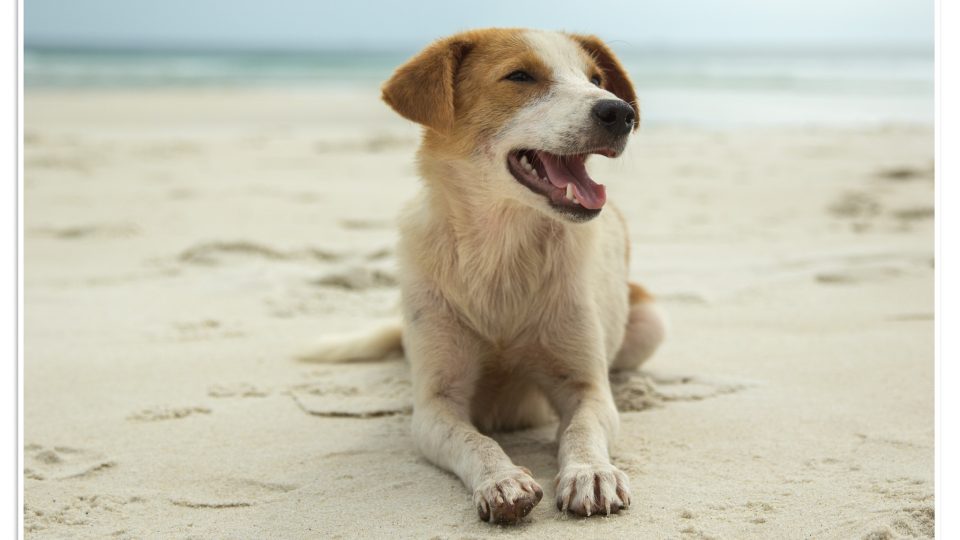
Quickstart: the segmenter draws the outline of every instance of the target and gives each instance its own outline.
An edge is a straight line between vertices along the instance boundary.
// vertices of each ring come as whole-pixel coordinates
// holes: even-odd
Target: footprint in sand
[[[890,315],[885,320],[893,322],[903,322],[926,321],[931,321],[935,320],[935,314],[927,312],[929,313],[905,313]]]
[[[681,537],[685,539],[712,540],[717,537],[691,525],[685,527],[680,530]]]
[[[299,485],[280,482],[272,482],[241,478],[226,478],[219,477],[201,479],[179,487],[179,493],[169,499],[171,504],[182,507],[197,509],[225,509],[249,507],[258,503],[274,499],[283,494],[298,489]]]
[[[390,247],[383,247],[370,252],[365,255],[365,259],[369,261],[377,261],[386,259],[393,255],[393,249]]]
[[[59,154],[48,153],[43,155],[34,155],[24,160],[24,168],[28,170],[37,169],[44,169],[61,170],[84,174],[88,174],[93,171],[96,162],[88,156]]]
[[[179,419],[197,415],[207,415],[212,412],[210,408],[197,406],[191,407],[179,407],[158,406],[147,408],[133,413],[126,418],[131,421],[146,422]]]
[[[662,400],[650,376],[639,372],[616,372],[611,375],[611,383],[614,399],[619,412],[636,412],[662,405]]]
[[[935,532],[935,510],[933,504],[905,507],[895,512],[880,525],[863,535],[863,540],[890,540],[908,538],[934,538]]]
[[[214,398],[260,398],[270,396],[270,391],[247,383],[236,383],[234,384],[218,384],[208,387],[207,395]]]
[[[220,339],[241,337],[245,335],[242,330],[226,328],[224,324],[219,321],[211,319],[206,319],[199,321],[179,322],[173,323],[174,336],[171,338],[176,341],[202,341],[216,339]]]
[[[134,223],[123,222],[119,223],[101,223],[87,224],[64,227],[56,227],[50,226],[33,228],[29,231],[32,236],[44,236],[64,240],[76,240],[90,238],[131,238],[137,236],[141,233],[140,227]]]
[[[897,166],[879,170],[876,174],[877,177],[883,180],[894,182],[906,182],[925,179],[932,180],[934,176],[933,166],[925,169],[920,167],[906,166]]]
[[[351,230],[366,230],[389,229],[393,228],[393,222],[389,220],[363,219],[341,219],[340,224],[343,228]]]
[[[934,207],[926,205],[928,206],[920,206],[905,208],[893,211],[893,217],[904,222],[909,222],[931,220],[935,218],[935,211]]]
[[[412,410],[412,394],[408,368],[404,362],[388,362],[373,364],[358,364],[334,367],[314,373],[314,379],[307,383],[291,387],[289,393],[300,408],[306,413],[317,416],[367,418],[409,414]]]
[[[402,362],[342,365],[315,372],[313,381],[289,388],[288,392],[303,411],[316,416],[366,418],[408,414],[412,411],[412,397],[408,366]],[[637,412],[672,401],[698,401],[737,392],[750,387],[748,383],[689,377],[655,377],[639,372],[619,372],[611,375],[612,390],[618,409],[622,412]]]
[[[307,248],[299,250],[287,251],[279,250],[259,243],[247,241],[215,241],[199,244],[189,248],[180,253],[178,260],[183,263],[208,266],[216,266],[237,258],[277,260],[277,261],[302,259],[328,262],[341,259],[341,255],[315,248]]]
[[[734,393],[748,388],[752,384],[745,382],[729,381],[687,376],[675,376],[671,377],[655,376],[641,372],[616,372],[611,374],[611,384],[615,402],[620,412],[634,412],[660,406],[665,402],[680,401],[699,401]]]
[[[145,503],[145,499],[138,496],[88,495],[82,495],[60,500],[59,504],[56,499],[46,506],[27,500],[24,505],[24,531],[29,532],[39,532],[51,527],[59,528],[65,525],[70,526],[85,526],[105,514],[117,514],[123,510],[126,505]]]
[[[87,477],[99,473],[116,466],[116,462],[107,458],[103,455],[92,451],[65,446],[46,447],[36,444],[27,444],[24,448],[24,478],[38,480],[60,480]]]
[[[867,193],[856,191],[851,191],[843,194],[828,207],[829,212],[837,217],[862,220],[871,218],[879,215],[882,211],[882,207],[879,201],[873,196]]]
[[[846,253],[812,253],[786,259],[778,263],[777,268],[779,272],[793,276],[810,277],[818,283],[829,285],[844,285],[886,280],[927,269],[930,264],[929,254],[917,251],[853,251]]]
[[[312,284],[325,287],[332,287],[350,290],[364,290],[374,288],[394,287],[398,284],[394,274],[383,269],[360,267],[354,267],[339,271],[333,272],[312,281]]]
[[[882,482],[875,482],[870,486],[869,491],[880,495],[886,499],[893,501],[913,501],[917,503],[929,502],[933,497],[933,493],[926,481],[916,478],[901,477],[899,478],[888,479]]]
[[[818,273],[815,275],[815,279],[818,283],[832,285],[847,285],[879,281],[894,278],[904,274],[905,270],[896,266],[885,266],[880,265],[870,267],[870,266]]]
[[[769,503],[761,501],[750,501],[743,505],[743,507],[748,515],[746,519],[751,523],[759,525],[767,522],[767,517],[771,514],[775,513],[776,509]]]
[[[353,291],[370,289],[396,287],[397,280],[388,261],[393,252],[391,248],[384,247],[365,253],[339,254],[316,248],[308,248],[296,250],[281,250],[259,243],[247,241],[235,241],[233,242],[209,242],[193,246],[181,252],[177,257],[178,262],[193,265],[213,267],[253,260],[262,260],[293,263],[304,262],[334,263],[350,259],[356,262],[365,261],[365,263],[348,265],[338,265],[308,283],[315,286]]]

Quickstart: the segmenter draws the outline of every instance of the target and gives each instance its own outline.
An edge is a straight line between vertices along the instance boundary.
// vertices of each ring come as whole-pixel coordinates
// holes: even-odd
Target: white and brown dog
[[[526,468],[513,463],[496,441],[481,432],[525,427],[559,418],[559,472],[556,478],[557,508],[584,516],[615,513],[631,504],[627,476],[610,463],[609,448],[620,426],[607,372],[638,367],[663,340],[664,324],[645,289],[628,282],[629,245],[622,215],[606,201],[605,188],[589,177],[584,163],[592,153],[617,158],[640,121],[634,88],[615,56],[601,40],[592,36],[519,29],[486,29],[461,33],[433,43],[400,68],[383,87],[383,99],[399,114],[425,127],[418,157],[424,188],[402,213],[399,256],[403,322],[366,337],[327,342],[312,358],[327,361],[376,357],[403,346],[411,367],[414,390],[413,435],[422,453],[435,464],[458,475],[472,494],[481,519],[495,523],[516,523],[541,500],[542,490]]]

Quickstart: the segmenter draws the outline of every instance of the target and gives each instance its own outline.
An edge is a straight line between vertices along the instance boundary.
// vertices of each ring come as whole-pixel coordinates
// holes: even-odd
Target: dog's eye
[[[530,74],[526,72],[521,70],[517,70],[512,72],[505,77],[505,80],[516,82],[534,82],[535,80]]]
[[[602,83],[601,77],[599,75],[595,75],[590,78],[591,83],[598,87],[600,87]]]

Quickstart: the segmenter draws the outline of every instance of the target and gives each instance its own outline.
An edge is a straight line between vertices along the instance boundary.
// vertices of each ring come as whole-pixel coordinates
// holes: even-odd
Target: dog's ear
[[[452,129],[455,117],[454,104],[455,77],[461,61],[471,46],[467,41],[460,37],[455,36],[433,43],[399,68],[382,87],[382,99],[402,116],[441,133],[447,133]]]
[[[579,43],[596,62],[603,73],[603,87],[621,99],[625,101],[634,109],[635,115],[634,130],[639,126],[640,118],[639,105],[634,88],[626,72],[610,48],[596,36],[588,35],[572,34],[572,38]]]

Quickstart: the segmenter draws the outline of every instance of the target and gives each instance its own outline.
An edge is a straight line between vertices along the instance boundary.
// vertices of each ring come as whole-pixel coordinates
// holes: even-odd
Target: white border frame
[[[9,439],[5,436],[0,458],[4,462],[3,473],[4,485],[0,495],[4,508],[2,522],[6,531],[8,526],[16,531],[14,537],[22,537],[23,500],[22,483],[22,326],[22,208],[21,192],[22,166],[21,150],[23,109],[22,104],[22,0],[9,4],[1,15],[4,27],[16,30],[8,34],[14,45],[13,55],[8,48],[0,56],[0,66],[4,79],[0,93],[4,120],[9,117],[13,122],[5,122],[0,135],[0,163],[4,171],[15,169],[15,175],[1,177],[13,180],[4,182],[2,202],[4,209],[0,214],[16,223],[13,231],[5,230],[0,236],[0,248],[3,252],[5,264],[0,267],[4,302],[0,312],[0,323],[3,327],[1,342],[4,353],[13,350],[16,354],[2,354],[1,358],[17,359],[6,366],[7,370],[14,369],[13,378],[0,377],[4,385],[15,386],[15,391],[9,395],[4,391],[0,391],[2,401],[4,433],[16,435]],[[7,213],[6,209],[13,207],[14,212]],[[11,291],[10,285],[16,283],[15,288]]]
[[[956,360],[960,351],[957,329],[960,325],[957,315],[957,308],[960,297],[959,279],[960,259],[956,243],[960,226],[956,215],[950,212],[957,210],[957,175],[960,140],[957,135],[958,108],[956,96],[960,95],[960,79],[956,65],[960,58],[960,41],[956,33],[960,12],[957,2],[952,0],[938,0],[935,13],[935,57],[936,75],[935,94],[936,112],[935,116],[936,218],[935,246],[936,252],[935,291],[936,318],[935,327],[935,397],[936,401],[935,424],[935,529],[937,538],[955,538],[960,532],[956,517],[951,511],[956,505],[957,457],[960,452],[956,416],[960,399],[953,387],[958,381]],[[952,238],[953,242],[949,245],[944,238]]]
[[[18,43],[16,66],[17,72],[17,171],[18,179],[16,188],[17,206],[17,332],[17,394],[18,398],[17,411],[17,462],[18,466],[17,489],[17,529],[19,537],[24,537],[24,514],[25,506],[23,476],[24,420],[23,402],[24,382],[24,356],[23,323],[24,309],[23,286],[24,281],[23,230],[23,193],[22,184],[24,173],[22,144],[24,131],[23,74],[23,50],[24,46],[23,31],[23,0],[17,0],[17,29],[15,38]]]
[[[936,409],[935,478],[936,534],[939,539],[960,537],[956,516],[950,511],[955,507],[958,476],[957,458],[945,459],[945,456],[960,456],[960,440],[956,414],[960,397],[953,386],[960,381],[957,376],[960,357],[960,318],[957,314],[960,297],[960,251],[957,241],[960,236],[960,219],[950,211],[958,211],[957,187],[960,152],[958,96],[960,96],[960,35],[960,6],[955,0],[935,0],[935,63],[936,69],[935,102],[936,223],[935,242],[936,257],[935,388]],[[16,167],[16,181],[4,183],[3,193],[11,193],[16,205],[16,231],[0,235],[0,249],[7,255],[14,252],[16,259],[0,267],[4,299],[16,300],[16,315],[6,301],[0,311],[0,323],[6,331],[0,334],[3,350],[16,349],[16,402],[12,396],[1,398],[5,433],[16,432],[15,441],[7,441],[0,453],[0,459],[8,465],[2,469],[5,488],[0,490],[0,500],[8,510],[12,507],[16,515],[2,512],[2,522],[15,528],[17,537],[23,536],[23,496],[22,469],[23,435],[23,243],[22,230],[23,208],[22,192],[23,162],[21,142],[23,138],[23,0],[13,3],[13,21],[7,21],[8,11],[0,14],[7,28],[16,24],[16,31],[12,36],[16,49],[15,54],[0,54],[0,70],[5,76],[13,72],[15,79],[0,87],[2,117],[7,118],[12,103],[16,103],[15,131],[7,125],[0,132],[0,167],[7,171]],[[9,285],[15,281],[16,287],[11,296]],[[16,408],[15,414],[7,409],[11,405]],[[4,198],[3,204],[14,204]]]

